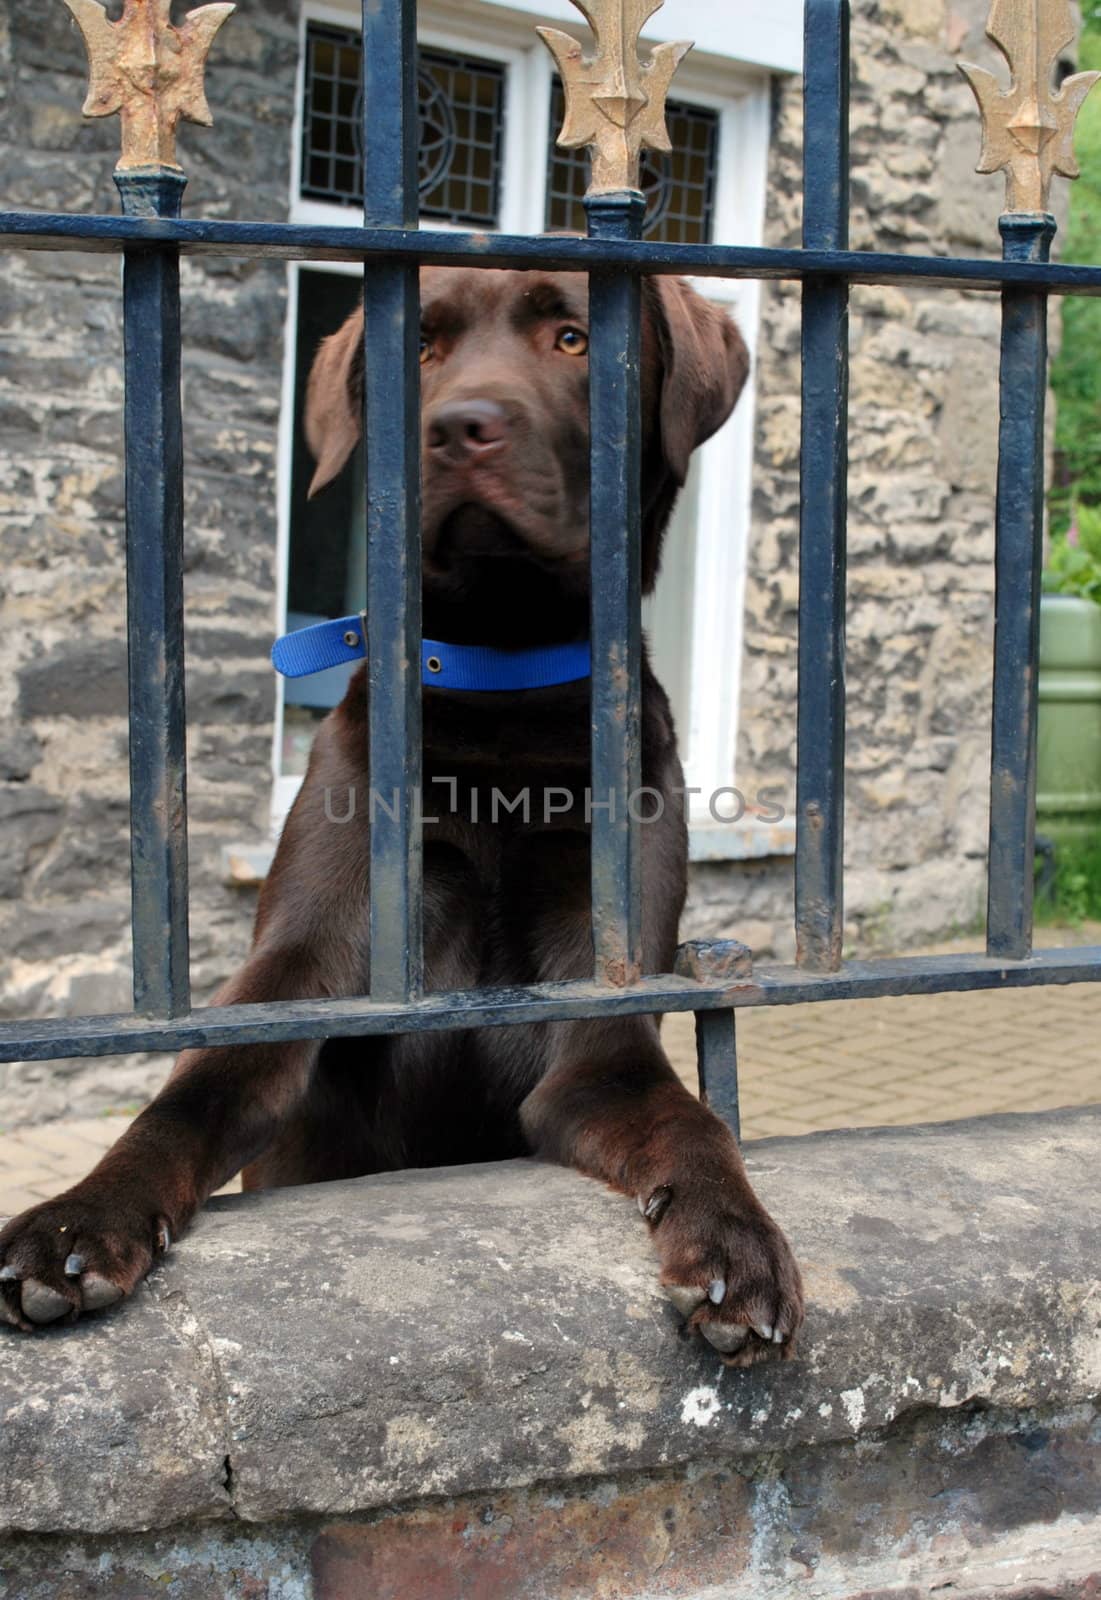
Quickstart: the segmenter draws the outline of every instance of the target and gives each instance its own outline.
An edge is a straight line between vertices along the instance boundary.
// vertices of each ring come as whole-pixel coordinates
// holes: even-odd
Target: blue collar
[[[591,653],[588,641],[514,650],[452,644],[426,639],[422,641],[422,682],[425,686],[464,691],[513,691],[548,687],[590,677]],[[272,662],[279,674],[291,678],[299,678],[366,657],[364,622],[359,614],[306,627],[279,639],[272,649]]]

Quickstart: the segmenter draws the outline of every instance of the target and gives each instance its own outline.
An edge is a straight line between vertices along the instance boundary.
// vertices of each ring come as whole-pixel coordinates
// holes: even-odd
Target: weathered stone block
[[[46,655],[32,660],[18,673],[20,715],[29,718],[73,717],[78,718],[125,714],[127,702],[125,639],[112,637],[93,640],[79,638],[58,645]]]
[[[0,833],[3,839],[3,848],[0,852],[0,896],[10,897],[19,893],[24,875],[33,858],[58,832],[62,807],[60,800],[37,786],[20,783],[0,786]]]
[[[0,740],[0,782],[21,782],[29,778],[41,753],[41,745],[31,729],[23,727],[10,730]]]
[[[756,1185],[790,1230],[806,1270],[810,1313],[798,1361],[735,1373],[685,1338],[657,1288],[649,1243],[632,1204],[571,1173],[529,1162],[383,1177],[218,1201],[131,1302],[99,1319],[29,1338],[0,1330],[0,1595],[6,1600],[104,1600],[169,1591],[193,1600],[647,1600],[928,1599],[949,1589],[964,1600],[1097,1600],[1101,1575],[1101,1315],[1096,1292],[1099,1111],[764,1142],[746,1151]]]
[[[131,1334],[122,1341],[108,1319],[55,1333],[51,1339],[29,1339],[17,1352],[5,1348],[0,1374],[0,1526],[12,1531],[35,1528],[105,1533],[114,1529],[168,1526],[190,1518],[229,1515],[223,1432],[215,1356],[183,1304],[141,1296],[129,1309],[134,1312]]]

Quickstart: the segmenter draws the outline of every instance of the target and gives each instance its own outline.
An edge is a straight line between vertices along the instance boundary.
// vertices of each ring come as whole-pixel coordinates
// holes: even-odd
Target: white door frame
[[[700,483],[692,612],[690,715],[681,737],[687,785],[702,791],[691,803],[691,827],[709,833],[708,855],[743,853],[731,837],[729,853],[720,843],[708,801],[714,791],[733,785],[740,685],[746,560],[749,538],[754,428],[754,386],[752,378],[733,417],[699,454]],[[428,46],[474,52],[507,65],[508,79],[502,159],[501,231],[529,235],[543,230],[553,62],[533,31],[532,19],[488,0],[421,0],[418,36]],[[715,238],[752,247],[763,242],[770,113],[770,78],[731,58],[692,55],[684,62],[676,81],[677,97],[719,112],[718,182],[716,191]],[[276,628],[285,628],[289,561],[299,266],[289,265],[278,475]],[[307,22],[314,21],[357,29],[360,18],[359,0],[305,0],[300,13],[300,44],[292,150],[290,212],[292,221],[329,223],[347,220],[347,208],[300,198]],[[710,299],[726,304],[736,316],[753,358],[758,338],[760,287],[754,280],[705,280],[695,286]],[[279,680],[273,743],[272,827],[277,834],[302,780],[282,774],[283,692]],[[360,274],[352,263],[305,263],[307,269]]]

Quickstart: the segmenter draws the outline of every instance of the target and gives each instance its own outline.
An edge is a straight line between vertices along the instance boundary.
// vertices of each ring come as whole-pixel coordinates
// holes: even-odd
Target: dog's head
[[[426,595],[451,589],[467,597],[487,583],[505,601],[535,573],[575,596],[586,593],[589,537],[588,279],[582,274],[435,268],[423,271],[421,333],[423,542]],[[732,320],[678,279],[645,279],[643,289],[643,586],[649,592],[657,576],[662,537],[694,450],[718,429],[731,412],[747,376],[749,356]],[[363,395],[363,314],[359,310],[320,348],[308,383],[306,435],[318,465],[310,493],[319,491],[341,471],[360,438]]]

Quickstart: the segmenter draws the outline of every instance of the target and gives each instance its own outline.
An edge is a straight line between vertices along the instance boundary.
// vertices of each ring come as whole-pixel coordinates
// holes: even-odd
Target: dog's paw
[[[661,1287],[688,1324],[715,1348],[727,1365],[745,1367],[768,1359],[791,1359],[804,1314],[802,1285],[798,1266],[782,1232],[763,1209],[745,1213],[711,1199],[706,1190],[693,1184],[682,1189],[668,1184],[639,1199],[639,1206],[649,1223],[661,1258]]]
[[[86,1196],[78,1189],[36,1207],[11,1220],[0,1232],[0,1322],[28,1332],[49,1324],[74,1321],[80,1314],[103,1310],[128,1295],[145,1276],[157,1255],[166,1251],[171,1241],[165,1218],[145,1214],[126,1203]]]

